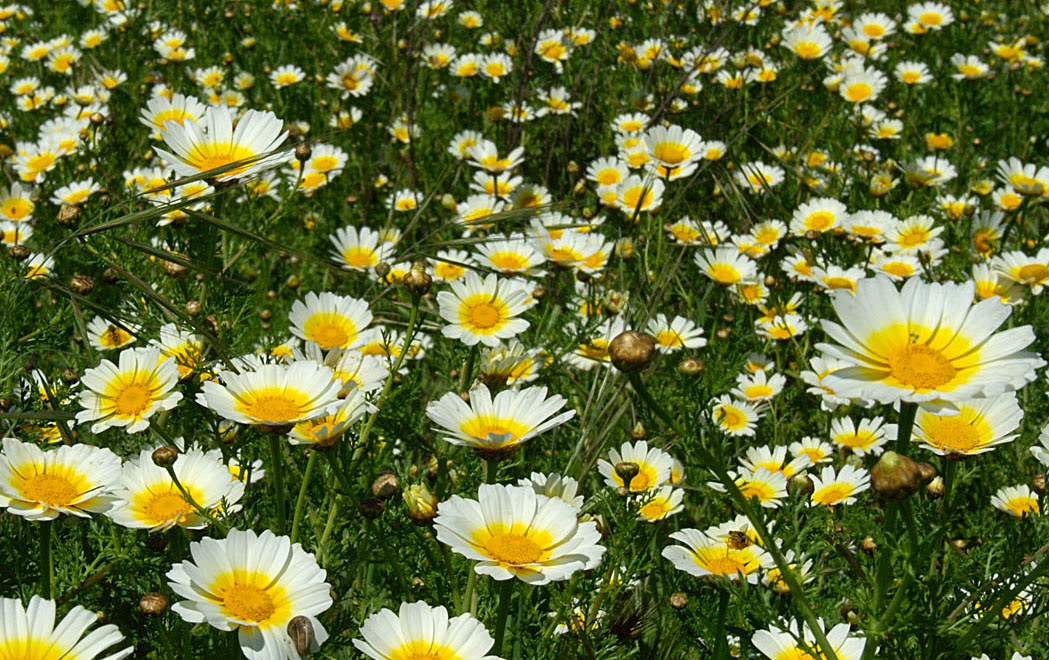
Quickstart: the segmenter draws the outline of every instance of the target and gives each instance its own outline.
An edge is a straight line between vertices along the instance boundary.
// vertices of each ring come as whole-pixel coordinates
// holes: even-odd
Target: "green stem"
[[[280,443],[280,436],[274,434],[269,436],[269,442],[273,488],[276,502],[275,503],[277,515],[277,535],[284,535],[287,530],[287,516],[285,496],[284,474]]]
[[[725,625],[727,617],[727,613],[730,594],[727,583],[724,585],[719,585],[719,599],[715,634],[716,646],[714,656],[716,658],[729,658],[728,636],[725,633]]]
[[[808,625],[825,660],[839,660],[807,599],[800,582],[781,550],[771,535],[760,512],[755,510],[727,472],[724,461],[718,461],[705,447],[699,446],[694,449],[694,454],[703,467],[713,473],[726,490],[736,505],[745,515],[759,537],[763,548],[769,552],[792,596],[793,601],[803,619]],[[684,439],[690,435],[652,398],[638,373],[632,373],[627,375],[634,389],[649,408],[672,429]]]
[[[223,535],[227,533],[229,528],[215,517],[194,499],[190,492],[184,486],[179,479],[172,466],[166,466],[166,471],[174,484],[181,494],[184,499],[198,514],[220,530]]]
[[[501,656],[506,629],[509,611],[513,595],[513,589],[515,578],[510,578],[499,583],[499,601],[494,638],[495,642],[493,647],[492,654],[497,656]]]
[[[471,346],[471,347],[467,357],[464,363],[463,369],[460,375],[459,391],[463,392],[467,391],[467,387],[472,381],[472,374],[478,350],[477,344]]]
[[[497,461],[483,460],[484,468],[485,484],[493,484],[497,483]]]
[[[320,539],[318,553],[318,561],[322,566],[327,557],[327,545],[333,530],[338,511],[338,496],[333,494],[325,526]]]
[[[316,460],[317,453],[316,449],[309,452],[308,460],[298,495],[294,512],[291,535],[290,539],[292,544],[298,541],[300,524],[306,498],[308,484],[310,480]]]
[[[475,590],[477,574],[473,566],[470,566],[466,587],[463,596],[462,605],[463,609],[461,613],[468,611],[471,615],[476,616],[476,595]]]
[[[917,404],[910,402],[901,402],[900,415],[898,425],[898,430],[895,448],[896,453],[906,456],[906,450],[910,442],[914,423],[917,411]]]
[[[54,599],[54,569],[51,545],[52,527],[52,521],[39,521],[39,530],[40,580],[40,591],[42,596],[49,599]]]

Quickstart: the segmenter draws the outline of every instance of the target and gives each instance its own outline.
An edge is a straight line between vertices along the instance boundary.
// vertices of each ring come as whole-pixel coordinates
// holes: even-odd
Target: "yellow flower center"
[[[656,334],[655,340],[658,345],[669,347],[683,346],[683,341],[680,335],[676,331],[670,330],[662,330]]]
[[[873,93],[873,89],[870,84],[859,82],[861,83],[854,83],[848,86],[845,91],[845,95],[847,99],[855,103],[861,102],[871,97]]]
[[[901,74],[902,81],[908,84],[914,84],[918,82],[921,78],[921,74],[916,71],[906,71]]]
[[[253,159],[257,154],[249,148],[227,142],[219,143],[205,142],[195,145],[185,159],[188,164],[200,172],[206,172],[243,161]],[[234,176],[246,170],[252,163],[247,163],[222,173],[222,176]]]
[[[579,347],[579,352],[586,357],[597,360],[607,360],[609,356],[608,349],[609,345],[609,341],[604,339],[595,339]]]
[[[678,240],[684,243],[690,243],[696,241],[701,237],[701,233],[697,230],[689,226],[679,224],[671,227],[669,231]]]
[[[29,172],[38,172],[46,170],[52,167],[56,160],[56,156],[52,153],[43,153],[29,159],[26,163],[26,167]]]
[[[798,647],[794,647],[781,650],[774,656],[773,660],[818,660],[814,656]]]
[[[539,52],[540,56],[548,60],[557,61],[563,58],[566,52],[566,50],[562,44],[555,42],[547,42],[540,47]]]
[[[310,400],[308,395],[293,389],[280,386],[274,386],[244,393],[239,396],[237,403],[237,410],[254,421],[265,423],[286,423],[300,420],[310,409]]]
[[[795,44],[794,51],[800,58],[808,60],[817,58],[820,54],[820,49],[819,45],[813,42],[806,41]]]
[[[959,72],[964,76],[969,77],[973,77],[981,75],[984,70],[980,67],[975,65],[969,64],[964,64],[959,67]]]
[[[865,35],[871,38],[876,39],[882,37],[885,32],[884,28],[878,24],[869,23],[864,25],[862,30]]]
[[[518,523],[507,529],[505,525],[496,523],[472,532],[473,542],[479,552],[507,566],[523,566],[540,562],[548,558],[550,554],[547,549],[553,540],[549,533],[541,529],[530,529]]]
[[[322,155],[314,158],[310,164],[313,169],[320,172],[327,172],[336,168],[339,164],[339,160],[337,157],[328,155]]]
[[[127,417],[135,417],[141,415],[152,403],[152,393],[150,388],[147,384],[138,382],[130,382],[123,386],[113,399],[112,407],[118,416]]]
[[[914,227],[905,230],[900,234],[896,242],[902,247],[906,248],[910,248],[922,245],[928,241],[930,237],[930,233],[925,227]]]
[[[939,416],[928,414],[923,414],[921,422],[922,433],[928,443],[942,449],[960,453],[967,453],[979,449],[992,439],[993,430],[984,418],[978,417],[972,409],[964,408],[957,415],[947,416]]]
[[[65,507],[74,502],[87,488],[86,478],[69,468],[59,467],[56,472],[40,472],[24,478],[19,489],[22,498],[27,501],[43,503],[51,507]]]
[[[744,480],[736,483],[745,499],[757,498],[761,502],[765,502],[774,499],[775,495],[775,491],[769,484],[759,481],[748,481]]]
[[[485,447],[503,447],[515,445],[519,439],[531,430],[529,426],[520,422],[513,418],[500,418],[483,415],[479,415],[461,422],[459,430],[466,435],[480,441]],[[491,441],[496,441],[493,445]]]
[[[936,26],[941,25],[943,21],[943,17],[940,13],[934,12],[923,12],[918,18],[920,23],[925,26]]]
[[[659,520],[667,516],[671,508],[668,500],[664,498],[654,498],[642,506],[639,511],[639,515],[649,520]]]
[[[844,277],[829,277],[822,280],[827,288],[832,290],[847,289],[854,292],[855,290],[855,283],[852,279]]]
[[[845,434],[834,437],[834,441],[837,443],[853,449],[869,447],[875,440],[875,434],[868,431],[863,431],[850,434]]]
[[[448,646],[434,645],[430,640],[419,640],[406,642],[391,650],[388,656],[389,660],[461,660],[461,655],[453,648]]]
[[[5,218],[16,221],[26,218],[33,210],[33,204],[27,200],[18,198],[13,198],[4,201],[0,208],[0,212]]]
[[[338,347],[343,348],[348,346],[356,337],[358,333],[356,326],[352,319],[336,313],[323,312],[311,315],[304,324],[303,333],[307,339],[318,344],[320,348],[325,350]]]
[[[728,285],[738,283],[741,279],[741,273],[733,266],[729,264],[723,264],[719,263],[710,265],[707,272],[709,276],[715,281],[720,284]]]
[[[652,205],[654,199],[654,195],[651,189],[645,186],[638,186],[629,189],[622,194],[622,202],[624,206],[632,210],[645,209]]]
[[[236,570],[219,577],[208,591],[216,595],[222,615],[248,625],[256,625],[261,628],[273,626],[283,626],[291,616],[290,607],[285,589],[278,584],[270,585],[273,580],[270,576],[256,573],[250,574]]]
[[[909,343],[892,352],[887,359],[892,377],[905,386],[920,390],[931,390],[951,382],[958,372],[949,359],[940,351],[925,344],[913,344]]]
[[[739,409],[731,406],[725,405],[718,410],[716,421],[724,428],[728,430],[739,430],[747,427],[747,416]]]
[[[775,393],[771,386],[763,384],[749,385],[744,391],[745,396],[750,399],[760,399],[772,397]]]
[[[691,157],[691,152],[685,145],[673,142],[659,142],[653,148],[653,156],[664,163],[674,165],[684,162]]]
[[[375,253],[371,248],[363,247],[351,247],[342,252],[344,263],[352,268],[358,268],[365,269],[373,266],[378,263],[378,259]]]
[[[152,526],[159,526],[168,523],[178,523],[185,516],[193,512],[193,508],[172,483],[167,485],[157,485],[135,498],[134,508],[136,509],[137,518],[143,522]],[[195,501],[200,501],[200,493],[189,487],[189,491]]]
[[[133,341],[133,337],[126,331],[114,325],[110,325],[107,329],[99,338],[100,344],[106,348],[112,349],[121,347]]]
[[[628,490],[631,492],[641,492],[649,490],[657,485],[656,481],[658,474],[656,468],[650,464],[642,463],[638,461],[632,461],[639,466],[639,472],[631,479]],[[620,486],[624,486],[623,480],[617,473],[613,472],[614,481]]]
[[[509,319],[509,310],[501,300],[485,293],[479,293],[467,297],[463,302],[459,312],[459,323],[474,333],[485,334],[490,334],[502,328]]]
[[[464,267],[446,262],[439,262],[434,267],[434,275],[438,278],[448,281],[454,280],[462,276],[466,272]]]
[[[1040,284],[1049,279],[1049,267],[1042,264],[1029,264],[1019,268],[1016,274],[1017,279],[1028,285],[1033,284]]]
[[[1018,497],[1009,500],[1004,504],[1011,514],[1017,517],[1022,517],[1027,514],[1032,513],[1040,513],[1039,505],[1037,499],[1026,497]]]
[[[840,503],[850,496],[854,490],[853,485],[848,483],[833,483],[819,489],[812,494],[812,501],[817,504],[828,506]]]
[[[835,217],[833,213],[826,211],[816,211],[805,218],[804,224],[806,229],[819,232],[827,231],[835,222]]]
[[[529,261],[526,256],[514,252],[507,251],[494,253],[488,258],[495,269],[502,271],[520,272],[527,270],[529,266]]]
[[[890,262],[882,265],[882,271],[887,274],[899,277],[911,277],[914,273],[914,267],[906,262]]]
[[[715,575],[732,576],[748,574],[760,569],[760,563],[755,560],[754,554],[748,547],[738,551],[727,546],[718,545],[699,548],[694,551],[693,558],[698,566]]]

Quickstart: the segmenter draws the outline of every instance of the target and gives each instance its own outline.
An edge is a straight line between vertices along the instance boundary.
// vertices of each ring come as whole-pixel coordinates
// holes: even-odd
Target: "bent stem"
[[[199,504],[181,482],[174,470],[173,466],[166,466],[165,470],[184,499],[198,514],[220,530],[223,535],[227,534],[229,527],[216,518],[208,511]]]
[[[760,512],[755,510],[750,501],[743,494],[728,473],[722,461],[715,460],[714,456],[704,447],[695,448],[695,454],[704,468],[713,473],[726,490],[735,504],[744,514],[758,535],[764,549],[769,552],[792,596],[799,613],[810,629],[825,660],[839,660],[811,606],[794,571],[770,533]],[[652,398],[638,373],[629,373],[628,377],[631,384],[648,408],[682,438],[690,437],[686,430]]]
[[[54,599],[54,570],[52,553],[51,549],[52,521],[41,521],[39,524],[39,533],[38,540],[39,544],[40,582],[40,591],[42,596],[49,599]]]
[[[508,616],[513,595],[514,577],[501,582],[499,585],[499,602],[495,628],[494,645],[492,651],[493,655],[497,656],[501,656],[506,629]]]
[[[269,443],[271,463],[271,469],[273,473],[273,488],[276,501],[275,505],[277,512],[277,535],[284,535],[287,531],[287,517],[285,497],[284,474],[281,455],[280,437],[274,434],[269,436]]]
[[[299,491],[294,512],[290,541],[294,544],[298,539],[301,519],[303,514],[306,497],[307,489],[316,460],[317,450],[310,450],[307,464]]]

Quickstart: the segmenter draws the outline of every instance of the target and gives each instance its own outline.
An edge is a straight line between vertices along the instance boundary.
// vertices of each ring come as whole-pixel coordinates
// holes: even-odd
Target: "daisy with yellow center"
[[[651,319],[646,326],[646,331],[655,341],[656,349],[662,353],[672,353],[686,348],[691,349],[697,349],[706,345],[707,341],[703,336],[704,330],[692,321],[683,317],[677,316],[670,320],[663,314],[657,314],[655,318]]]
[[[18,182],[14,182],[9,190],[0,191],[0,215],[5,220],[13,222],[24,222],[31,219],[35,206],[32,200],[32,193],[30,189],[24,187]]]
[[[712,401],[711,418],[718,427],[723,432],[731,436],[754,436],[757,422],[760,418],[760,412],[757,407],[746,402],[733,399],[727,393]]]
[[[214,173],[215,178],[226,181],[244,178],[278,165],[286,159],[286,154],[272,152],[278,149],[287,137],[287,133],[282,131],[284,123],[271,112],[246,111],[235,124],[229,108],[225,105],[207,107],[199,122],[179,123],[171,118],[165,121],[162,136],[165,143],[172,151],[154,148],[162,160],[180,176],[187,177],[209,172],[221,168],[229,168],[220,173]]]
[[[826,383],[838,396],[892,403],[897,401],[918,402],[949,402],[996,394],[1021,387],[1035,378],[1035,371],[1046,363],[1038,356],[1023,350],[1035,340],[1031,326],[1021,326],[995,333],[1011,312],[1009,307],[991,299],[973,305],[974,284],[926,283],[915,277],[907,281],[899,292],[888,279],[880,277],[858,281],[855,296],[834,296],[832,303],[841,322],[822,321],[824,330],[836,344],[816,344],[821,352],[851,365],[826,376]]]
[[[700,251],[694,256],[694,260],[704,275],[718,284],[724,286],[735,285],[745,281],[752,281],[756,279],[758,274],[755,262],[739,252],[735,246],[728,245]]]
[[[1022,518],[1029,515],[1040,513],[1039,496],[1037,492],[1032,491],[1027,484],[1016,486],[1009,486],[1001,488],[992,496],[991,503],[994,507],[1017,518]]]
[[[367,413],[376,411],[375,407],[367,401],[362,391],[354,389],[342,399],[342,403],[334,413],[300,422],[293,427],[288,436],[289,442],[294,445],[308,445],[320,447],[331,447],[358,421]]]
[[[159,139],[166,131],[166,122],[173,121],[182,127],[188,122],[197,123],[202,120],[205,112],[206,106],[195,97],[175,94],[169,98],[162,96],[155,96],[148,101],[146,106],[141,112],[139,118],[140,122],[153,130],[154,139]]]
[[[690,129],[685,129],[675,124],[668,127],[658,126],[651,128],[645,133],[644,140],[648,152],[654,162],[659,164],[666,168],[683,168],[702,159],[703,153],[699,150],[703,143],[702,138],[696,133]]]
[[[450,547],[452,551],[476,562],[474,569],[478,575],[487,575],[499,581],[515,578],[536,585],[569,579],[576,571],[593,569],[600,564],[606,547],[598,544],[601,535],[593,521],[579,523],[577,509],[563,500],[538,494],[530,486],[510,486],[487,484],[480,486],[477,501],[456,496],[439,504],[434,524],[437,539]]]
[[[820,505],[828,507],[840,505],[850,505],[854,503],[856,495],[870,488],[870,476],[866,470],[846,464],[837,472],[832,466],[825,466],[819,476],[809,475],[813,485],[813,491],[810,496],[810,505]]]
[[[763,468],[773,473],[779,473],[789,479],[804,471],[811,464],[807,453],[799,453],[791,460],[787,462],[787,448],[782,446],[773,447],[764,446],[762,447],[751,447],[746,450],[745,455],[740,462],[742,467],[752,472],[756,472],[759,468]]]
[[[492,239],[477,245],[478,256],[476,260],[480,267],[497,271],[503,275],[511,276],[518,275],[542,275],[538,268],[545,260],[539,249],[531,242],[526,240],[520,235],[509,237],[493,236]]]
[[[759,467],[753,470],[744,469],[740,474],[733,470],[728,473],[746,500],[756,499],[759,505],[765,508],[778,508],[787,496],[788,479],[780,472],[773,472],[764,467]],[[719,482],[708,482],[708,486],[712,489],[719,492],[726,492],[725,487]]]
[[[326,581],[326,572],[319,567],[313,555],[305,552],[298,543],[292,544],[287,537],[278,537],[268,530],[259,535],[252,531],[231,530],[225,539],[205,538],[190,545],[192,559],[174,565],[166,575],[170,588],[178,595],[186,599],[172,605],[171,610],[190,623],[207,623],[218,630],[238,631],[241,649],[245,657],[254,660],[265,658],[289,659],[300,657],[287,630],[289,621],[296,616],[308,617],[314,632],[314,643],[309,651],[314,654],[329,636],[316,616],[331,607],[330,585]]]
[[[757,403],[771,400],[781,392],[786,383],[786,378],[780,374],[768,374],[766,370],[761,369],[753,373],[738,374],[736,381],[736,387],[730,392],[735,396],[748,402]]]
[[[440,314],[446,323],[441,333],[447,338],[457,339],[470,346],[482,343],[487,346],[494,346],[521,333],[529,327],[529,322],[518,317],[527,309],[528,290],[520,281],[499,278],[492,273],[483,279],[471,270],[458,280],[450,282],[451,291],[441,291],[436,295]]]
[[[789,228],[792,234],[798,236],[804,235],[808,232],[824,233],[844,223],[848,217],[848,211],[844,204],[837,200],[829,198],[815,198],[801,205],[793,214]]]
[[[735,174],[735,181],[740,187],[753,193],[763,194],[782,183],[785,177],[785,171],[777,165],[769,164],[762,161],[752,161],[741,165],[739,170]]]
[[[46,452],[34,445],[11,438],[3,438],[3,451],[0,455],[0,506],[12,513],[33,521],[53,520],[62,514],[87,517],[92,513],[104,512],[111,508],[115,500],[110,491],[120,479],[121,460],[110,450],[82,444],[64,445]]]
[[[880,454],[886,442],[896,437],[896,424],[885,425],[882,417],[878,416],[871,419],[861,419],[857,425],[851,418],[836,418],[831,421],[830,438],[833,444],[850,450],[859,456]]]
[[[663,520],[683,510],[683,501],[684,491],[666,484],[654,491],[649,491],[642,495],[637,503],[639,519],[650,523]]]
[[[21,600],[13,598],[0,598],[0,658],[7,660],[93,660],[109,648],[123,641],[124,637],[116,626],[111,624],[99,627],[84,637],[87,630],[99,620],[96,612],[75,605],[56,627],[56,602],[33,595],[26,608]],[[133,645],[106,656],[103,660],[121,660],[130,656],[135,650]]]
[[[435,282],[449,282],[461,278],[470,266],[472,261],[469,253],[463,250],[443,250],[438,252],[436,258],[430,260],[432,275]]]
[[[221,377],[225,385],[212,380],[205,381],[196,399],[199,404],[234,422],[280,428],[289,427],[302,421],[333,413],[342,404],[337,396],[342,382],[334,378],[332,369],[310,360],[302,360],[289,365],[262,364],[253,370],[240,373],[222,372]]]
[[[469,404],[456,393],[450,392],[427,406],[426,415],[437,424],[444,439],[453,444],[481,449],[503,449],[514,447],[575,417],[575,410],[560,411],[567,401],[559,395],[548,397],[546,387],[530,387],[520,390],[503,390],[493,398],[486,385],[482,384],[471,390]]]
[[[822,24],[817,23],[784,28],[783,34],[782,45],[790,50],[798,57],[803,60],[812,60],[819,59],[829,51],[832,45],[832,39]]]
[[[792,455],[796,457],[804,456],[810,465],[815,465],[821,463],[827,462],[831,460],[834,449],[830,444],[822,441],[818,438],[810,436],[805,436],[802,440],[793,442],[789,446],[789,450]]]
[[[715,527],[704,532],[689,528],[670,534],[670,538],[684,544],[666,546],[660,554],[678,569],[696,577],[716,576],[733,580],[743,579],[752,584],[758,584],[761,571],[766,570],[773,565],[772,557],[746,534],[732,535],[726,538],[721,537],[719,528]]]
[[[323,350],[352,347],[357,341],[359,334],[371,323],[373,317],[366,301],[348,296],[341,296],[328,292],[318,294],[311,292],[306,295],[305,300],[298,300],[293,305],[289,317],[291,333],[307,341],[315,343]]]
[[[996,257],[993,262],[994,267],[1002,276],[1011,281],[1030,289],[1031,295],[1039,295],[1049,280],[1049,248],[1042,248],[1034,256],[1029,256],[1019,251],[1012,251],[1004,253]]]
[[[1024,414],[1014,394],[1010,392],[997,396],[956,402],[957,414],[939,415],[923,410],[918,412],[915,427],[915,439],[923,443],[926,448],[939,455],[952,456],[972,455],[990,451],[998,446],[1015,440]]]
[[[79,395],[79,403],[84,409],[76,415],[78,423],[94,422],[91,432],[97,434],[111,427],[124,427],[127,433],[138,433],[149,428],[149,418],[158,411],[173,409],[184,396],[174,389],[180,377],[175,361],[162,356],[158,347],[125,349],[120,353],[117,364],[105,359],[97,367],[86,370],[81,379],[84,388]]]
[[[334,260],[347,270],[365,271],[392,257],[393,246],[383,241],[379,232],[365,226],[359,228],[352,226],[347,226],[339,229],[329,238],[335,249],[331,254]]]
[[[207,519],[199,514],[193,503],[208,511],[220,509],[225,513],[238,509],[237,503],[244,493],[245,483],[232,479],[219,451],[206,453],[197,448],[179,454],[172,467],[180,482],[192,499],[192,504],[177,487],[166,469],[157,466],[152,459],[153,449],[143,449],[139,455],[128,460],[123,466],[119,486],[113,493],[121,501],[107,514],[116,524],[135,529],[147,529],[153,532],[162,532],[177,526],[189,529],[204,529],[208,523]]]
[[[483,624],[467,612],[451,619],[443,606],[432,607],[421,600],[411,603],[402,603],[397,614],[386,608],[368,617],[360,628],[359,635],[364,639],[354,639],[353,644],[362,653],[374,660],[495,660],[494,656],[486,655],[495,643]]]
[[[791,621],[787,630],[774,626],[756,632],[751,639],[752,644],[769,660],[819,660],[828,657],[825,653],[819,652],[815,637],[806,623],[799,633],[797,621]],[[863,653],[867,640],[851,634],[851,626],[847,623],[840,623],[824,634],[838,660],[861,660]],[[826,629],[822,619],[817,619],[820,629]]]
[[[600,188],[605,188],[614,186],[624,180],[629,176],[629,170],[626,165],[619,159],[615,157],[604,157],[596,160],[589,165],[586,172],[586,179],[594,183]]]
[[[175,364],[178,371],[179,380],[184,380],[196,371],[200,365],[203,349],[202,339],[197,335],[180,330],[173,322],[160,327],[160,340],[151,340],[150,344],[157,347],[160,351],[163,358],[170,358]]]
[[[649,447],[647,441],[641,440],[633,444],[625,443],[618,449],[610,449],[607,460],[598,459],[598,471],[605,479],[605,483],[613,488],[625,488],[630,493],[642,493],[656,489],[670,479],[674,461],[671,455],[657,447]],[[638,471],[631,479],[629,485],[624,484],[624,479],[617,471],[615,466],[628,462],[637,466]]]

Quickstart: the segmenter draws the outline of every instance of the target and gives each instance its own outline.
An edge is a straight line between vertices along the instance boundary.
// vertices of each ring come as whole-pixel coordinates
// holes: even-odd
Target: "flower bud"
[[[149,592],[142,596],[139,603],[139,608],[141,612],[148,615],[157,616],[166,611],[169,605],[169,600],[165,595],[155,592]]]
[[[401,491],[401,487],[398,477],[391,471],[383,471],[378,474],[371,487],[371,491],[373,495],[381,500],[387,500],[397,495]]]
[[[425,295],[430,289],[432,282],[432,276],[427,273],[423,262],[415,262],[408,273],[403,277],[403,283],[413,295],[420,296]]]
[[[615,472],[623,481],[624,486],[629,489],[632,479],[640,473],[640,466],[635,462],[625,461],[617,463],[614,467]]]
[[[81,213],[79,207],[70,205],[63,205],[55,216],[55,220],[58,225],[67,228],[74,228],[79,224],[79,220]]]
[[[165,469],[174,465],[180,454],[179,450],[176,447],[168,445],[157,448],[151,455],[154,464]]]
[[[925,487],[927,495],[932,498],[941,498],[945,493],[945,485],[942,477],[936,476]]]
[[[416,525],[430,525],[436,516],[438,502],[436,497],[429,490],[425,484],[411,485],[401,494],[407,508],[407,515]]]
[[[678,372],[684,375],[691,376],[695,376],[701,374],[704,370],[705,367],[702,361],[696,358],[686,358],[679,363],[677,367]]]
[[[686,594],[682,592],[674,592],[669,598],[669,602],[672,608],[680,610],[685,608],[688,603],[688,598]]]
[[[306,658],[317,644],[313,625],[310,619],[305,616],[300,615],[292,618],[288,623],[287,628],[287,632],[293,643],[296,651],[300,657]]]
[[[69,288],[74,292],[81,295],[86,295],[93,291],[95,284],[93,279],[86,275],[80,274],[74,274],[69,281]]]
[[[358,509],[361,515],[369,519],[375,519],[382,515],[385,506],[381,500],[373,498],[368,498],[360,501],[358,505]]]
[[[918,489],[922,483],[921,472],[916,462],[909,458],[892,451],[884,453],[878,462],[871,471],[870,480],[872,488],[883,498],[897,500],[906,499]]]
[[[653,339],[646,334],[634,331],[626,331],[614,338],[609,346],[609,354],[611,361],[616,368],[625,373],[635,373],[645,368],[651,361],[655,351],[655,344]]]
[[[312,149],[308,143],[300,143],[294,147],[294,156],[300,163],[304,163],[312,157]]]

